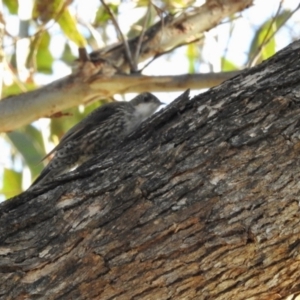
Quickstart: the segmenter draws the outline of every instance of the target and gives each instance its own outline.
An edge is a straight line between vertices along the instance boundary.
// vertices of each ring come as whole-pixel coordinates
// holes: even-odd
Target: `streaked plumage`
[[[67,171],[81,164],[96,154],[105,149],[109,149],[119,143],[129,134],[135,129],[162,104],[155,96],[150,93],[143,93],[128,102],[115,102],[103,105],[94,111],[80,122],[70,129],[62,138],[59,143],[45,158],[54,153],[54,157],[52,159],[32,185],[42,184]]]

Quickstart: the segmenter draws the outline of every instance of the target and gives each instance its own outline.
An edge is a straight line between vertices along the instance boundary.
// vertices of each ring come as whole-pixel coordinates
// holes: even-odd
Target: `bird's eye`
[[[144,102],[146,102],[146,103],[151,101],[151,99],[150,95],[148,95],[144,98]]]

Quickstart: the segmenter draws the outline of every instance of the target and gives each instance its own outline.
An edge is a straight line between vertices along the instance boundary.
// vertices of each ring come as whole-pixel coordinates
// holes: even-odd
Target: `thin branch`
[[[64,11],[65,7],[69,4],[65,2],[54,17],[53,20],[54,21],[50,23],[50,22],[52,19],[38,26],[36,32],[34,33],[30,36],[31,38],[39,35],[45,31],[49,31],[57,22],[60,17]],[[12,43],[4,46],[4,48],[15,46],[17,42],[21,39],[20,37],[11,35],[9,32],[5,31],[5,34],[10,37],[13,41]]]
[[[124,46],[127,59],[130,66],[131,71],[135,71],[137,70],[137,66],[134,65],[132,59],[131,51],[130,50],[129,45],[123,34],[113,13],[109,7],[105,2],[104,0],[100,0],[100,1],[106,10],[109,14],[113,23],[120,38]]]
[[[295,8],[285,20],[285,21],[281,23],[273,33],[268,37],[269,34],[271,29],[274,24],[276,17],[278,16],[282,6],[282,0],[274,17],[272,20],[264,37],[264,39],[261,44],[257,50],[257,52],[249,62],[247,65],[250,67],[254,66],[259,57],[264,46],[268,44],[270,41],[281,28],[292,16],[300,7],[300,4]]]
[[[195,39],[189,42],[183,43],[180,44],[174,47],[167,51],[157,54],[148,62],[145,65],[139,72],[140,73],[146,68],[153,62],[158,58],[164,55],[168,54],[181,47],[201,41],[203,38],[203,36],[200,37]]]
[[[136,48],[134,59],[133,63],[137,71],[138,62],[138,58],[140,53],[140,51],[144,36],[145,36],[146,27],[149,20],[150,14],[151,5],[151,1],[149,1],[146,14],[143,25],[142,30],[140,34]]]
[[[107,98],[116,94],[123,94],[131,92],[138,93],[144,92],[148,90],[153,92],[174,91],[181,91],[188,88],[195,89],[207,88],[212,87],[240,73],[240,71],[205,74],[187,74],[175,76],[174,75],[166,76],[142,76],[137,74],[131,75],[116,75],[112,77],[105,77],[100,75],[91,82],[87,83],[82,80],[78,80],[77,76],[71,75],[59,80],[55,81],[48,85],[38,89],[4,99],[0,100],[0,131],[5,132],[13,130],[25,124],[27,124],[39,118],[49,116],[68,108],[76,106],[80,104],[89,103],[101,97]]]
[[[77,21],[84,26],[90,31],[91,35],[96,43],[96,45],[97,49],[98,49],[105,46],[105,45],[102,41],[100,33],[90,24],[83,19],[82,19],[79,17],[77,17]],[[93,47],[93,45],[89,45],[92,47]],[[94,48],[93,50],[95,50]]]
[[[282,6],[282,4],[283,0],[280,1],[280,2],[277,10],[274,17],[273,17],[271,22],[260,46],[258,47],[257,52],[250,61],[249,64],[249,66],[253,66],[253,64],[255,64],[261,54],[261,52],[263,48],[270,40],[271,39],[266,37],[268,37],[271,30],[275,22],[275,20],[278,16],[281,10]],[[273,37],[275,35],[274,34],[269,37]],[[277,29],[276,33],[278,31]]]
[[[229,45],[232,38],[233,31],[235,24],[234,26],[234,22],[228,22],[230,23],[229,34],[226,44],[226,46],[223,53],[223,58],[224,58],[221,62],[221,70],[225,69],[224,68],[224,62],[226,58],[228,51]]]
[[[191,88],[197,89],[212,87],[227,79],[230,74],[213,74],[209,80],[206,74],[198,76],[184,76],[178,79],[172,76],[153,78],[138,75],[120,76],[121,72],[126,72],[130,67],[122,42],[115,44],[91,53],[91,61],[82,64],[74,73],[49,84],[40,89],[11,97],[0,102],[0,131],[4,132],[13,130],[40,118],[58,113],[65,109],[89,102],[97,97],[108,97],[117,93],[152,91],[168,91]],[[204,32],[213,28],[226,17],[244,9],[252,4],[253,0],[226,0],[225,6],[217,6],[212,9],[207,3],[192,11],[178,16],[167,17],[163,22],[159,22],[147,29],[140,50],[138,58],[138,63],[151,59],[159,53],[168,51],[188,42]],[[134,50],[138,42],[138,37],[128,40],[129,47]]]

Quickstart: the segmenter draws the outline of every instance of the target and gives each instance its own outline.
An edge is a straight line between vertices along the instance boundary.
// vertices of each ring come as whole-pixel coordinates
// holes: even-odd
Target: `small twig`
[[[105,2],[104,0],[100,0],[100,1],[106,10],[109,14],[114,25],[119,36],[119,37],[123,43],[125,50],[126,57],[130,66],[131,71],[136,71],[135,67],[133,64],[131,52],[129,46],[129,45],[122,32],[119,26],[113,13],[109,7]]]
[[[134,62],[135,71],[137,71],[138,62],[138,58],[140,54],[141,47],[146,30],[146,28],[150,15],[151,3],[152,5],[151,1],[149,1],[146,15],[144,21],[141,33],[140,34],[136,48],[134,59],[133,64]]]
[[[55,25],[60,17],[63,13],[68,3],[64,3],[58,11],[56,15],[54,16],[53,20],[54,22],[48,26],[49,22],[49,21],[46,22],[40,25],[37,30],[31,37],[31,44],[29,53],[26,60],[26,66],[33,66],[33,68],[36,72],[35,57],[35,47],[34,42],[37,46],[39,42],[40,44],[40,39],[43,33],[50,30],[51,27]],[[19,40],[18,38],[16,42]]]
[[[53,20],[54,22],[47,27],[47,24],[52,20],[49,20],[45,23],[41,24],[38,28],[38,29],[35,33],[31,35],[31,38],[40,34],[44,32],[45,31],[49,31],[57,22],[60,17],[63,13],[65,8],[66,8],[68,4],[67,3],[63,3],[62,6],[54,17]]]
[[[275,14],[275,15],[270,23],[270,24],[261,44],[258,48],[256,53],[250,61],[248,65],[250,66],[248,67],[252,66],[253,63],[255,63],[260,55],[262,50],[265,45],[267,45],[267,39],[268,41],[271,39],[267,38],[275,21],[275,18],[279,15],[282,5],[282,1],[284,0],[281,0],[281,1]],[[275,35],[271,35],[272,37]]]
[[[289,19],[290,19],[293,14],[300,8],[300,4],[294,9],[286,19],[285,21],[280,24],[275,32],[274,32],[267,38],[272,27],[275,21],[275,19],[278,15],[281,9],[282,5],[282,0],[274,17],[268,29],[266,35],[265,33],[264,39],[261,44],[257,51],[257,52],[249,62],[247,67],[251,67],[256,62],[260,55],[264,45],[267,45],[274,36],[281,28],[287,21]]]
[[[79,61],[84,62],[90,61],[89,55],[88,54],[86,50],[86,48],[82,47],[80,48],[78,48],[79,60]]]
[[[176,46],[167,51],[157,54],[140,70],[139,69],[139,73],[140,73],[147,67],[155,60],[161,56],[172,52],[176,49],[181,47],[184,46],[191,44],[192,44],[201,40],[202,38],[203,40],[203,36],[201,37],[200,37],[196,39],[189,42],[183,43]]]
[[[79,17],[78,15],[77,18],[78,23],[83,25],[84,26],[90,31],[91,35],[94,39],[96,43],[96,49],[98,49],[104,47],[105,45],[101,40],[101,36],[99,32],[88,22],[87,22]]]
[[[161,21],[161,29],[163,34],[165,22],[165,18],[166,18],[171,14],[166,14],[166,17],[163,16],[164,10],[161,9],[154,4],[152,4],[159,17]],[[161,34],[161,38],[162,40],[162,36]]]
[[[230,41],[231,40],[234,27],[234,22],[230,22],[229,25],[230,25],[229,32],[229,36],[227,40],[226,46],[223,53],[224,60],[222,60],[221,66],[221,70],[223,70],[224,66],[224,61],[227,55]]]

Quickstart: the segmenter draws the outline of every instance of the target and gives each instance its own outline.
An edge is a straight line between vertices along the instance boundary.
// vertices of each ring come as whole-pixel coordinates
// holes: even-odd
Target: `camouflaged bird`
[[[105,104],[95,110],[80,122],[70,129],[62,138],[59,143],[45,158],[49,157],[51,154],[55,153],[52,159],[33,183],[32,186],[40,185],[51,180],[57,176],[68,171],[73,168],[80,165],[96,154],[103,150],[108,149],[119,143],[134,130],[147,118],[155,112],[159,106],[163,103],[151,93],[143,93],[128,102],[116,102]]]

